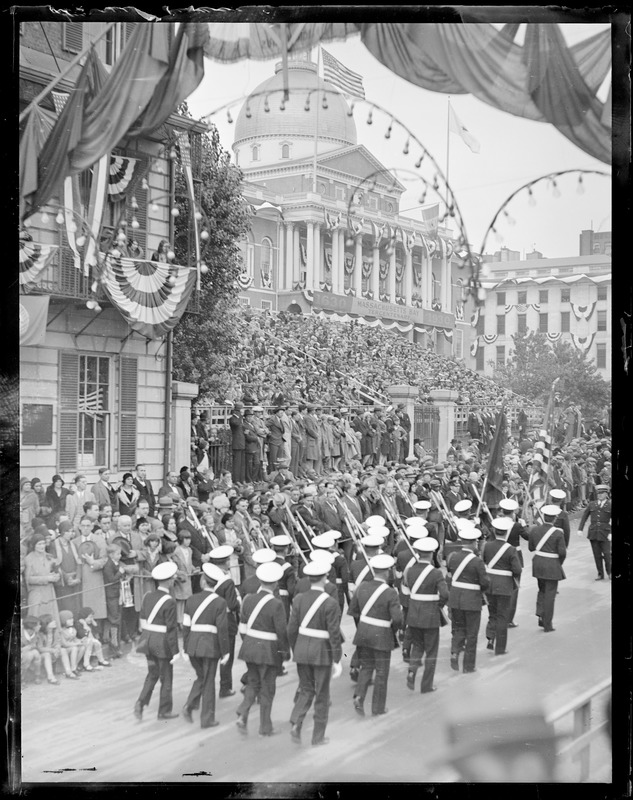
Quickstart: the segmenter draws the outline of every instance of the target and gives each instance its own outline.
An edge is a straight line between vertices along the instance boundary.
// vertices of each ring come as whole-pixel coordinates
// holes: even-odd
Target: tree
[[[201,251],[201,260],[208,266],[208,272],[201,277],[201,288],[198,299],[199,313],[186,312],[174,333],[174,360],[173,375],[175,379],[199,384],[201,395],[214,395],[223,391],[222,373],[230,373],[230,358],[239,340],[239,317],[236,300],[239,289],[236,279],[243,268],[239,245],[250,229],[250,213],[241,193],[242,172],[231,163],[229,153],[222,148],[217,130],[213,127],[207,136],[203,137],[202,152],[200,203],[203,215],[200,225],[210,234]],[[177,263],[189,263],[193,242],[190,229],[193,210],[190,203],[183,174],[177,177],[176,192],[176,204],[181,212],[176,219],[174,248]]]
[[[566,402],[572,402],[579,405],[585,418],[598,414],[604,406],[610,403],[610,385],[599,374],[594,363],[588,360],[586,354],[575,349],[571,344],[560,340],[552,345],[543,333],[528,332],[512,336],[513,346],[506,364],[495,369],[494,379],[511,390],[536,402],[546,403],[551,386],[556,377],[560,377],[558,388]]]

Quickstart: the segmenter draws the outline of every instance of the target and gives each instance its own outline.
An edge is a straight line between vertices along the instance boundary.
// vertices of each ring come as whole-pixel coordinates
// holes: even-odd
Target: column
[[[300,241],[300,233],[298,225],[294,227],[293,238],[293,286],[297,284],[301,279],[301,264]]]
[[[380,251],[378,246],[373,246],[373,263],[371,281],[371,290],[373,293],[373,299],[377,301],[379,300],[380,288],[379,277],[380,265],[379,261]]]
[[[314,224],[314,290],[320,290],[320,283],[323,279],[323,265],[322,260],[323,258],[320,233],[321,227],[318,222]]]
[[[355,255],[354,276],[354,280],[353,284],[355,288],[357,297],[361,297],[362,287],[362,233],[355,238]]]
[[[390,296],[390,302],[395,304],[396,294],[396,254],[395,243],[392,243],[391,248],[391,252],[389,258],[390,263],[389,265],[388,292]]]
[[[338,286],[337,292],[340,294],[344,294],[345,290],[345,238],[346,232],[343,228],[336,231],[338,239],[339,261],[339,271],[337,284]]]
[[[277,273],[273,279],[273,285],[275,290],[277,291],[285,287],[285,266],[286,262],[285,253],[285,227],[283,222],[279,222],[278,227],[277,256],[278,260],[277,269]]]
[[[396,406],[400,403],[404,403],[404,409],[408,415],[411,422],[411,429],[408,441],[408,449],[405,454],[405,458],[413,454],[413,440],[417,435],[415,432],[415,403],[419,393],[419,388],[415,386],[403,385],[392,385],[385,388],[390,397],[394,406]]]
[[[339,267],[338,229],[333,229],[331,232],[331,276],[332,292],[336,293],[338,291],[337,287]]]
[[[306,289],[311,290],[315,288],[315,273],[314,266],[315,262],[314,243],[314,222],[308,220],[307,225],[307,238],[306,251],[307,255],[306,272]]]
[[[172,381],[171,423],[171,440],[170,444],[171,460],[171,469],[179,470],[181,464],[189,464],[191,457],[191,412],[192,402],[198,397],[200,387],[196,384],[179,381]]]
[[[422,250],[422,269],[421,292],[423,300],[423,308],[430,308],[431,297],[430,296],[431,274],[431,262],[426,252],[425,247]]]
[[[455,402],[458,396],[457,392],[450,390],[431,390],[430,393],[431,402],[439,409],[438,461],[444,460],[451,441],[454,437],[455,425]]]
[[[406,249],[405,247],[405,270],[403,284],[403,292],[406,304],[411,306],[412,302],[413,284],[412,250]]]
[[[292,289],[293,283],[293,278],[295,271],[293,246],[294,224],[290,222],[286,224],[286,279],[284,287],[286,289]]]
[[[443,265],[445,272],[445,282],[443,286],[444,292],[443,290],[442,310],[451,313],[452,297],[452,288],[451,284],[452,278],[450,261],[446,256],[443,260]]]

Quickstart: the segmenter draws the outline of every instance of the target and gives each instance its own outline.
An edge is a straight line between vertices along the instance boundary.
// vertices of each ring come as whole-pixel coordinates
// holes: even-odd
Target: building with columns
[[[325,314],[339,320],[352,318],[385,325],[443,354],[463,356],[462,328],[456,325],[456,303],[461,301],[461,273],[452,262],[453,236],[445,227],[430,233],[422,221],[399,215],[399,204],[405,188],[358,140],[353,114],[343,95],[317,76],[317,66],[304,55],[288,61],[288,98],[284,103],[281,65],[247,98],[235,122],[234,159],[245,175],[244,195],[253,208],[253,226],[248,241],[242,242],[244,271],[240,278],[240,302],[253,308]]]

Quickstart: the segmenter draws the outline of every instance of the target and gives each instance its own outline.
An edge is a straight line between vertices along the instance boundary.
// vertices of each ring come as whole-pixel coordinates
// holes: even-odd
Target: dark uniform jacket
[[[282,661],[288,659],[290,652],[286,628],[286,617],[282,602],[269,592],[261,590],[256,593],[247,595],[244,600],[241,613],[239,630],[242,636],[242,642],[238,657],[248,663],[280,666]],[[263,599],[269,597],[252,623],[252,628],[249,633],[249,621],[255,608]]]
[[[365,558],[361,553],[351,562],[349,569],[349,582],[353,584],[373,579],[372,573]]]
[[[383,651],[391,651],[395,645],[394,634],[402,625],[402,611],[398,598],[397,591],[382,581],[374,579],[361,583],[355,592],[349,605],[348,614],[354,617],[357,627],[353,643],[357,646],[370,648]],[[368,602],[378,589],[383,589],[373,604],[367,609]]]
[[[520,521],[516,521],[510,531],[507,538],[507,542],[516,548],[519,561],[523,567],[524,562],[521,550],[521,539],[527,539],[527,526]]]
[[[171,659],[179,652],[178,642],[176,602],[166,590],[158,589],[146,594],[143,599],[140,614],[143,644],[139,641],[137,648],[141,647],[141,652],[159,659]],[[162,603],[154,615],[153,610],[158,603]]]
[[[229,640],[227,610],[226,602],[213,591],[205,589],[193,595],[186,600],[183,618],[183,640],[184,650],[187,655],[202,658],[219,659],[229,652]]]
[[[569,516],[567,512],[563,510],[559,516],[555,519],[554,524],[555,526],[560,528],[563,530],[565,545],[568,548],[570,539],[571,528],[570,530]]]
[[[349,568],[346,559],[340,552],[335,553],[335,558],[327,579],[336,584],[340,590],[346,590],[349,580]]]
[[[311,582],[308,576],[303,576],[297,580],[295,587],[294,597],[311,589]],[[332,597],[338,600],[338,591],[336,585],[328,580],[325,585],[325,592]]]
[[[404,574],[417,562],[417,558],[413,555],[408,547],[404,544],[404,548],[399,551],[396,557],[395,571],[396,587],[399,593],[400,604],[405,608],[409,606],[409,587],[404,581]]]
[[[532,571],[533,577],[548,580],[562,580],[566,577],[562,568],[566,555],[566,550],[563,531],[548,523],[531,527],[529,531],[529,550],[534,553],[532,564]],[[554,532],[548,538],[541,549],[545,556],[540,556],[535,550],[550,528],[554,528]]]
[[[432,566],[425,576],[420,585],[416,587],[416,584],[422,573],[426,571],[431,562],[420,561],[416,559],[406,572],[406,576],[403,580],[404,587],[408,590],[408,605],[407,626],[418,628],[439,628],[441,624],[440,615],[440,610],[448,601],[449,593],[445,578],[441,570]],[[416,592],[411,594],[414,587]]]
[[[611,519],[612,507],[610,499],[605,501],[604,506],[600,507],[598,501],[591,500],[584,511],[579,524],[579,530],[583,529],[588,517],[590,521],[588,535],[588,540],[606,541],[608,536],[611,532],[611,525],[609,524]]]
[[[293,651],[293,660],[299,664],[308,664],[314,666],[328,666],[341,660],[342,648],[340,628],[340,610],[337,600],[328,594],[326,601],[319,601],[320,605],[306,626],[302,624],[312,605],[324,594],[318,589],[310,588],[309,590],[296,594],[292,607],[288,628],[288,638]],[[311,632],[317,631],[317,635],[302,632],[302,627]]]
[[[283,574],[278,583],[278,592],[288,616],[291,603],[294,596],[297,578],[295,570],[290,562],[282,556],[275,560],[282,566]]]
[[[225,577],[216,583],[215,592],[225,600],[227,608],[228,629],[230,637],[235,637],[238,630],[238,623],[241,605],[239,596],[234,583],[230,576],[226,575]]]
[[[447,563],[448,576],[450,589],[449,600],[449,607],[461,610],[476,611],[481,609],[483,602],[483,593],[487,591],[490,584],[483,561],[477,556],[471,558],[459,576],[457,582],[459,584],[465,584],[477,587],[477,589],[466,589],[461,586],[456,586],[453,576],[462,562],[473,552],[469,549],[461,549],[450,554]]]
[[[498,595],[511,596],[517,584],[521,574],[522,566],[515,547],[501,539],[496,539],[484,543],[482,557],[486,567],[486,571],[490,580],[490,585],[487,592],[492,595]],[[488,566],[502,549],[503,551],[493,566]]]

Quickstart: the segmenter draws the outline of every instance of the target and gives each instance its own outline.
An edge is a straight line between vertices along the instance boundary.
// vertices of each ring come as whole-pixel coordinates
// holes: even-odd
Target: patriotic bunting
[[[138,160],[133,158],[128,158],[120,156],[111,156],[110,159],[107,192],[111,200],[116,201],[122,199],[131,180]]]
[[[300,252],[301,262],[304,267],[307,263],[307,255],[306,248],[303,243],[300,243]]]
[[[379,277],[381,281],[385,281],[387,279],[389,272],[389,263],[385,261],[379,261]]]
[[[247,272],[243,272],[238,275],[237,282],[241,290],[245,291],[251,287],[253,283],[253,277],[246,273]]]
[[[329,272],[332,270],[332,251],[327,249],[324,252],[326,270]]]
[[[457,302],[455,308],[455,317],[457,321],[464,321],[464,302]]]
[[[21,295],[19,305],[19,344],[22,346],[35,346],[43,344],[45,339],[48,316],[49,301],[50,299],[48,295],[41,296]]]
[[[108,297],[126,320],[132,329],[149,339],[160,338],[175,327],[185,311],[196,283],[196,271],[186,267],[163,262],[154,262],[123,258],[114,258],[109,253],[105,258],[102,280],[103,287]]]
[[[261,287],[267,289],[272,289],[272,277],[271,273],[260,270],[260,275]]]
[[[328,292],[332,291],[332,286],[330,283],[326,282],[320,282],[320,287],[321,291]]]
[[[368,259],[363,259],[362,266],[362,277],[368,280],[372,273],[373,266],[373,262]]]
[[[69,93],[61,92],[51,91],[51,95],[54,103],[55,111],[58,116],[62,111],[69,97]]]
[[[435,299],[433,300],[432,301],[431,306],[432,310],[437,311],[441,311],[442,309],[442,305],[440,301]]]
[[[578,305],[572,302],[571,307],[575,317],[578,321],[582,320],[589,321],[596,307],[597,303],[595,300],[592,304],[583,306]]]
[[[304,297],[308,303],[312,304],[313,302],[313,291],[310,289],[304,289],[303,292]]]
[[[49,245],[43,245],[19,239],[19,285],[30,285],[36,283],[39,279],[43,271],[47,266],[52,256],[58,250],[57,246]]]
[[[475,337],[470,347],[470,354],[472,357],[476,357],[480,344],[479,339],[479,337]]]
[[[581,337],[576,334],[572,333],[571,336],[573,344],[576,349],[582,353],[587,353],[591,347],[595,338],[596,333],[593,333],[589,336]]]
[[[493,334],[485,334],[481,337],[484,341],[485,343],[489,345],[494,343],[497,339],[499,334],[495,333]]]
[[[561,339],[562,335],[562,333],[561,332],[553,333],[547,332],[546,335],[549,342],[553,343],[557,342]]]
[[[355,260],[355,254],[345,254],[344,261],[344,269],[345,273],[349,275],[353,274],[354,270]]]
[[[471,327],[476,328],[478,324],[481,312],[481,307],[476,307],[471,316],[471,322],[470,320]]]
[[[452,341],[453,337],[453,330],[429,326],[422,326],[411,323],[402,323],[395,321],[390,323],[386,323],[379,319],[375,319],[370,321],[366,318],[361,316],[359,317],[347,314],[339,314],[336,312],[321,310],[314,315],[322,319],[334,319],[340,322],[346,322],[355,321],[370,327],[380,327],[386,330],[398,329],[401,333],[407,333],[413,330],[418,333],[424,333],[430,336],[439,333],[443,334],[447,340]],[[311,296],[308,302],[312,302]]]
[[[535,451],[540,453],[542,457],[542,461],[544,472],[548,471],[551,455],[551,438],[546,430],[543,429],[539,431],[540,441],[536,443],[534,447]]]

